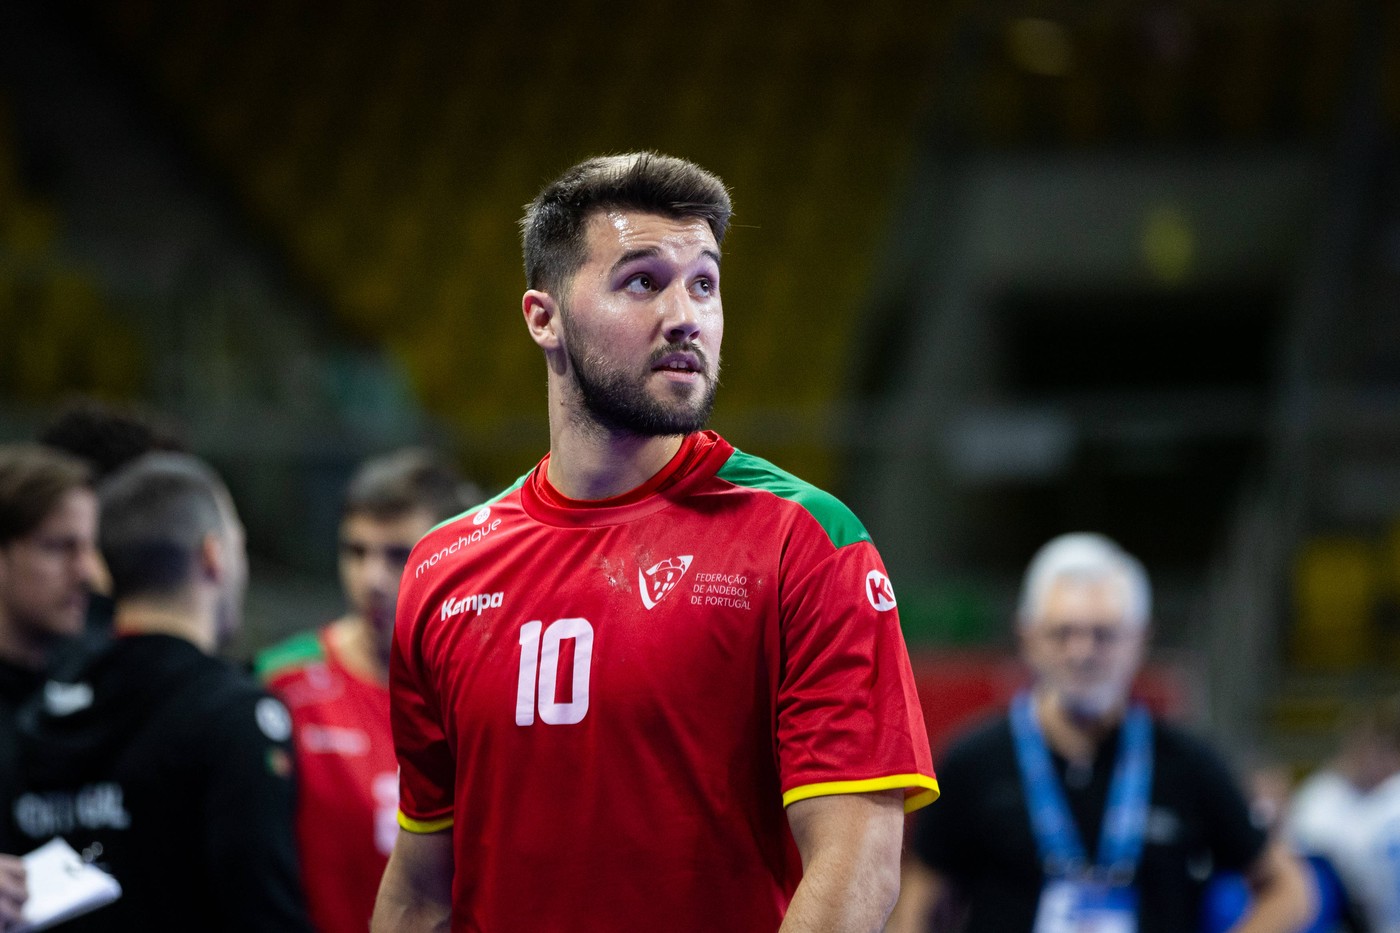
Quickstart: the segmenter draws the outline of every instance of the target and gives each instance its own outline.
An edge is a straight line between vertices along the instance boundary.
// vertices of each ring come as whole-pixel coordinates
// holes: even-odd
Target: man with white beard
[[[1245,799],[1223,762],[1208,746],[1129,701],[1131,685],[1144,657],[1151,611],[1150,585],[1141,563],[1102,535],[1078,533],[1059,536],[1040,549],[1027,569],[1017,617],[1021,655],[1036,677],[1031,689],[1014,699],[1010,712],[954,743],[937,769],[950,803],[920,816],[894,929],[907,932],[953,928],[964,915],[967,932],[997,931],[1150,933],[1198,929],[1203,888],[1211,870],[1236,870],[1248,877],[1253,906],[1235,930],[1282,932],[1300,929],[1310,916],[1310,892],[1296,860],[1252,823]]]

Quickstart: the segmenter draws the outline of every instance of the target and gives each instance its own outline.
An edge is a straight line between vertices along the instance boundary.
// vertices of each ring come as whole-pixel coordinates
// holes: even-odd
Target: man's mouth
[[[653,371],[672,373],[704,373],[703,361],[698,353],[691,351],[673,351],[663,355],[652,364]]]

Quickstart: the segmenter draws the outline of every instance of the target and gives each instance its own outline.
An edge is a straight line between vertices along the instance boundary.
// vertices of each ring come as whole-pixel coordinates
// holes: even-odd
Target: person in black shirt
[[[88,470],[82,463],[59,452],[34,444],[0,445],[0,801],[7,807],[16,788],[16,717],[20,706],[37,691],[55,647],[81,632],[90,590],[100,570],[96,544],[98,507]],[[27,851],[24,841],[4,829],[4,820],[0,822],[0,876],[0,925],[17,920],[25,894],[23,872],[17,856]]]
[[[1301,929],[1310,917],[1310,893],[1298,862],[1251,821],[1247,802],[1225,765],[1209,746],[1129,702],[1130,688],[1145,651],[1150,605],[1148,578],[1137,560],[1101,535],[1073,534],[1054,539],[1037,554],[1027,572],[1018,616],[1022,655],[1036,676],[1033,688],[1015,700],[1010,712],[955,742],[937,768],[946,800],[921,814],[914,831],[913,854],[892,931],[964,929],[970,933],[1055,932],[1081,929],[1173,933],[1200,929],[1202,892],[1213,869],[1244,871],[1253,893],[1252,911],[1241,928],[1282,933]]]
[[[115,600],[114,639],[64,663],[19,716],[21,793],[10,814],[17,831],[33,847],[57,835],[116,877],[124,889],[121,899],[63,927],[75,931],[308,931],[293,842],[293,784],[289,714],[244,674],[213,656],[239,624],[247,567],[242,527],[224,486],[207,466],[186,454],[150,453],[117,472],[100,486],[102,550],[107,562]]]

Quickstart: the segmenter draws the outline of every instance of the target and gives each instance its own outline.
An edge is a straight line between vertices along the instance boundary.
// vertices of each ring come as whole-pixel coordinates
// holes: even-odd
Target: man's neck
[[[386,684],[388,679],[387,661],[376,648],[374,631],[367,620],[356,614],[350,613],[330,624],[329,641],[340,660],[351,672],[375,683]]]
[[[547,477],[553,488],[566,497],[584,500],[600,500],[620,495],[643,484],[661,470],[678,451],[683,440],[680,436],[645,437],[609,432],[595,426],[568,423],[568,419],[554,419],[551,429],[551,448]]]
[[[163,634],[189,641],[206,654],[213,655],[217,649],[216,627],[211,617],[184,602],[152,599],[118,600],[114,611],[113,630],[116,635],[140,635]]]
[[[1121,722],[1124,711],[1122,704],[1117,705],[1099,716],[1087,716],[1068,709],[1060,696],[1038,692],[1035,697],[1035,712],[1048,746],[1062,757],[1073,762],[1086,762],[1092,759],[1099,743]]]

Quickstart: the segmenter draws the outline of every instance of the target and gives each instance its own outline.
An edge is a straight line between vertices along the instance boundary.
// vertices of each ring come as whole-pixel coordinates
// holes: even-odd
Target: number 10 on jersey
[[[580,722],[588,712],[593,630],[589,622],[582,618],[566,618],[553,621],[547,628],[541,621],[530,621],[521,628],[519,642],[521,650],[515,721],[520,727],[534,724],[537,709],[541,721],[549,725],[566,725]],[[569,638],[575,642],[570,700],[564,703],[556,702],[561,643]]]

